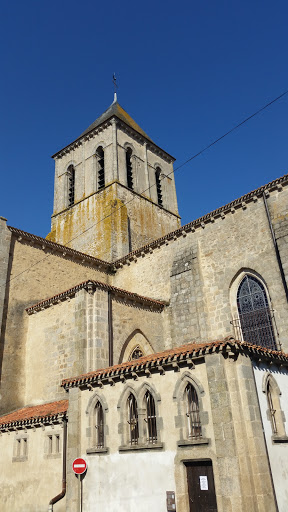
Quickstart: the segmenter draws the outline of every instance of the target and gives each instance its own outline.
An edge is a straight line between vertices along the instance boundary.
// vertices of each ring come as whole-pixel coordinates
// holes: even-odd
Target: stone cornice
[[[25,309],[29,316],[30,315],[36,313],[56,304],[58,304],[75,296],[76,293],[82,289],[84,289],[89,293],[94,293],[96,289],[98,289],[112,293],[112,298],[123,300],[127,306],[131,305],[144,307],[152,311],[156,311],[161,312],[168,303],[163,301],[159,301],[142,296],[104,283],[92,280],[88,280],[70,289],[38,303]]]
[[[187,236],[187,233],[193,232],[197,229],[204,229],[207,223],[211,223],[220,218],[224,219],[227,214],[232,213],[232,214],[238,209],[246,209],[250,203],[258,201],[263,195],[265,193],[266,197],[274,190],[282,191],[283,187],[288,185],[288,174],[285,175],[266,184],[253,191],[252,191],[217,209],[212,211],[197,219],[169,233],[142,247],[131,252],[125,256],[115,261],[114,262],[115,269],[120,268],[125,264],[130,264],[130,262],[135,261],[140,257],[143,257],[147,254],[153,252],[154,249],[159,248],[163,245],[167,245],[180,237]]]
[[[64,379],[61,385],[66,389],[79,386],[88,388],[92,385],[96,386],[106,384],[112,385],[118,382],[122,382],[130,378],[135,379],[139,375],[148,376],[153,372],[159,372],[163,374],[168,370],[176,371],[183,367],[188,367],[193,368],[195,363],[203,361],[205,357],[215,353],[222,353],[224,357],[231,357],[237,360],[238,354],[243,354],[247,355],[252,359],[285,366],[288,366],[288,355],[279,351],[275,351],[243,342],[238,341],[231,337],[222,340],[204,343],[193,343],[185,345],[159,353],[152,354],[135,360],[126,362],[75,377]]]
[[[61,159],[64,155],[68,154],[88,140],[92,138],[112,124],[112,121],[116,120],[117,124],[123,131],[131,136],[136,140],[142,143],[144,142],[147,144],[147,148],[157,155],[161,156],[165,160],[171,163],[175,161],[175,158],[162,149],[158,146],[129,126],[123,121],[113,114],[112,116],[100,125],[93,129],[88,133],[82,135],[62,149],[55,153],[51,158]]]
[[[114,273],[112,264],[94,257],[73,249],[68,247],[38,236],[34,235],[11,226],[8,226],[8,228],[17,239],[20,242],[27,242],[32,245],[36,245],[40,246],[42,250],[47,251],[51,251],[52,254],[56,254],[62,257],[71,259],[78,263],[87,264],[97,268],[102,271],[108,273]]]

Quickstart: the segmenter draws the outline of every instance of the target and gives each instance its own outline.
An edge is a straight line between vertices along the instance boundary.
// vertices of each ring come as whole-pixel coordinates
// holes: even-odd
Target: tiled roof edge
[[[161,148],[150,139],[147,135],[145,136],[126,123],[123,119],[120,119],[114,112],[110,117],[106,119],[99,125],[94,128],[92,128],[89,132],[81,134],[79,137],[61,149],[51,156],[51,158],[62,157],[66,153],[68,153],[74,149],[82,144],[83,140],[87,140],[92,137],[99,132],[103,130],[103,125],[107,124],[107,127],[113,118],[117,118],[119,125],[124,124],[125,128],[132,131],[138,137],[146,140],[148,146],[156,147],[156,150],[164,154],[170,160],[175,161],[175,157],[174,157]]]
[[[135,293],[109,285],[108,284],[93,280],[87,280],[61,293],[40,302],[36,304],[25,309],[28,314],[30,315],[37,312],[49,307],[52,305],[67,299],[75,295],[76,292],[82,289],[85,289],[90,292],[93,292],[96,288],[104,290],[113,292],[117,295],[132,301],[133,302],[140,303],[148,306],[152,309],[162,311],[163,309],[169,303],[162,301],[160,301],[139,295]]]
[[[102,267],[110,272],[113,272],[113,264],[86,254],[76,250],[49,240],[27,232],[11,226],[7,226],[10,231],[16,236],[18,236],[18,240],[21,241],[22,238],[28,240],[34,241],[42,245],[43,251],[46,248],[48,248],[56,250],[64,256],[68,255],[69,256],[76,257],[86,262],[86,261]]]
[[[288,183],[288,174],[286,174],[281,177],[274,180],[248,193],[217,209],[212,211],[197,219],[188,223],[173,231],[129,253],[125,256],[113,262],[115,268],[120,267],[124,263],[131,261],[136,260],[138,256],[142,256],[155,248],[160,246],[169,241],[178,239],[181,236],[186,236],[188,232],[193,231],[197,228],[201,227],[205,227],[205,223],[210,222],[214,222],[215,218],[220,217],[224,217],[227,212],[234,211],[236,207],[246,209],[246,203],[253,201],[254,199],[262,196],[264,192],[268,192],[277,188],[281,190],[283,185]]]
[[[288,355],[279,351],[275,351],[247,343],[238,341],[232,338],[204,343],[193,343],[159,353],[153,354],[131,361],[126,362],[75,377],[64,379],[61,384],[65,389],[71,387],[84,386],[103,381],[103,380],[113,385],[114,379],[124,380],[140,372],[149,374],[151,369],[155,368],[164,373],[167,368],[174,369],[180,364],[193,365],[192,359],[198,358],[219,351],[225,351],[228,349],[235,352],[240,351],[248,353],[253,357],[263,357],[271,361],[278,360],[281,364],[285,363],[288,364]]]
[[[48,424],[59,421],[59,419],[66,417],[67,412],[68,408],[68,400],[62,400],[47,404],[43,404],[43,406],[31,406],[26,409],[31,409],[31,416],[23,419],[15,419],[11,421],[6,421],[2,422],[2,418],[7,418],[13,414],[16,414],[18,410],[20,412],[27,408],[23,408],[4,415],[0,419],[0,431],[7,430],[17,430],[17,428],[20,428],[38,425],[41,426],[48,423]],[[44,410],[47,406],[58,403],[63,405],[62,410],[53,413],[41,414],[32,414],[33,410],[43,407]]]

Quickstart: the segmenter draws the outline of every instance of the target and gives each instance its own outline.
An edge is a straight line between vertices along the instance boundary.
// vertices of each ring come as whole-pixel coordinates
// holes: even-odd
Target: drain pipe
[[[66,462],[67,440],[67,418],[63,418],[63,463],[62,484],[62,491],[56,496],[50,500],[49,505],[48,512],[53,512],[53,505],[62,499],[66,494]]]

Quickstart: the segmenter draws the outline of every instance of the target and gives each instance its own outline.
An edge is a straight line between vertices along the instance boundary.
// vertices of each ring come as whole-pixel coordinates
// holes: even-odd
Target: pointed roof
[[[132,118],[120,105],[118,101],[114,101],[104,113],[100,116],[81,134],[79,138],[87,134],[94,129],[109,119],[114,116],[118,117],[121,120],[135,131],[136,131],[151,142],[153,142],[152,140],[142,129]]]

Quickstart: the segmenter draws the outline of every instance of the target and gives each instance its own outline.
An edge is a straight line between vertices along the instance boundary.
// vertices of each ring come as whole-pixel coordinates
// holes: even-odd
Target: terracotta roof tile
[[[68,400],[60,400],[62,401],[57,401],[40,405],[22,408],[0,417],[0,427],[5,425],[12,424],[20,424],[25,423],[31,420],[34,422],[39,419],[43,420],[47,418],[54,417],[58,415],[66,413],[68,406]]]
[[[288,363],[288,355],[279,351],[275,351],[247,343],[238,341],[232,338],[203,343],[194,343],[188,344],[161,352],[142,357],[136,360],[125,362],[84,374],[63,380],[62,387],[70,387],[104,379],[133,371],[140,371],[151,366],[156,363],[162,365],[172,364],[172,358],[174,362],[184,361],[192,357],[196,357],[199,355],[206,355],[218,349],[224,350],[229,347],[245,351],[251,354],[264,355],[272,359],[280,360]]]

